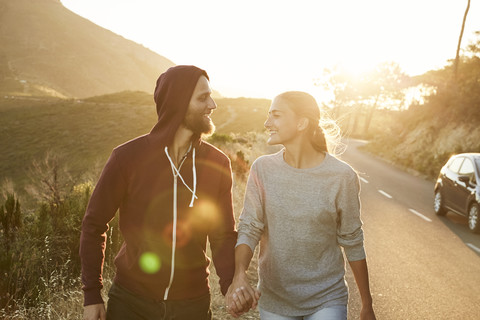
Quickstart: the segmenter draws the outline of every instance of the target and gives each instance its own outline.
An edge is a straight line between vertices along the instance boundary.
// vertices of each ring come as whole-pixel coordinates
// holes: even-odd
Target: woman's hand
[[[86,320],[105,320],[106,318],[106,313],[104,303],[100,304],[88,305],[84,307],[84,312],[83,319]]]
[[[225,297],[227,310],[233,317],[237,317],[247,312],[251,309],[257,308],[258,301],[260,297],[260,293],[256,290],[251,287],[248,281],[247,275],[243,273],[235,276],[231,285]]]

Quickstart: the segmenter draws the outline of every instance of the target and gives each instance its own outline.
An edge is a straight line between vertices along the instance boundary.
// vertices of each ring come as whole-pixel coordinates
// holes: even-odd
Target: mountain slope
[[[127,90],[137,90],[152,92],[157,76],[175,63],[142,46],[113,33],[79,16],[65,8],[58,0],[0,0],[0,94],[49,95],[69,97],[85,97]]]

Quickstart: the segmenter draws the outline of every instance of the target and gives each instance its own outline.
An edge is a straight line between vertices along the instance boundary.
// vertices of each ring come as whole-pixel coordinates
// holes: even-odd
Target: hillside
[[[412,104],[409,109],[397,112],[389,118],[389,124],[381,134],[375,135],[366,149],[401,166],[415,170],[432,179],[436,178],[440,169],[446,162],[451,155],[466,152],[480,152],[480,57],[473,56],[471,57],[463,57],[459,66],[457,79],[454,81],[452,66],[448,65],[441,70],[427,73],[420,80],[426,84],[434,85],[436,91],[427,97],[424,104]],[[478,43],[471,48],[478,48],[472,52],[480,52],[480,37]]]
[[[58,155],[73,176],[80,176],[86,173],[97,174],[114,147],[133,138],[149,132],[156,122],[157,117],[151,94],[140,92],[122,92],[114,94],[94,97],[83,100],[69,100],[54,98],[32,98],[24,97],[8,98],[0,97],[0,144],[2,148],[0,155],[0,180],[7,178],[15,184],[18,191],[22,191],[24,187],[30,183],[29,173],[33,160],[42,161],[48,152]],[[218,107],[212,115],[213,120],[218,127],[217,132],[221,134],[236,133],[240,134],[250,131],[263,131],[263,124],[269,105],[269,100],[240,98],[236,99],[222,98],[216,100]]]
[[[44,95],[62,97],[86,97],[126,90],[138,90],[151,92],[157,76],[175,63],[138,44],[126,39],[87,20],[66,9],[59,0],[0,0],[0,95]]]

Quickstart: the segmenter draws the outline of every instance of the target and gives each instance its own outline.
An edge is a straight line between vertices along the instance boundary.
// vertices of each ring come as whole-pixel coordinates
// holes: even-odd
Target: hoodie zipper
[[[171,271],[169,283],[165,291],[164,296],[164,300],[167,300],[169,291],[174,279],[175,263],[176,240],[177,218],[177,177],[178,177],[174,172],[174,183],[173,188],[174,186],[173,207],[173,223],[172,242],[172,246],[171,267]]]
[[[177,217],[177,197],[178,177],[180,177],[181,181],[190,192],[192,192],[192,198],[189,207],[193,207],[194,199],[198,198],[195,193],[196,193],[196,178],[195,155],[195,148],[193,148],[192,162],[193,180],[193,190],[187,185],[180,174],[180,170],[185,160],[188,153],[191,150],[192,146],[191,144],[187,152],[180,163],[178,170],[175,166],[168,153],[168,147],[165,147],[165,151],[166,155],[170,162],[173,176],[174,180],[173,187],[173,214],[172,247],[171,266],[171,270],[169,283],[165,291],[164,296],[164,300],[167,300],[169,292],[173,282],[175,271],[175,259],[176,243]]]

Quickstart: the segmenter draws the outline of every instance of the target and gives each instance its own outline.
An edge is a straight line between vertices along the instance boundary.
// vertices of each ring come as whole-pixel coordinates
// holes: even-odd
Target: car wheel
[[[443,216],[446,214],[446,211],[443,205],[443,197],[440,189],[435,192],[434,205],[434,210],[436,214],[436,215]]]
[[[480,231],[480,218],[479,216],[480,212],[478,204],[474,203],[470,206],[468,220],[469,229],[473,232],[475,233],[479,233]]]

